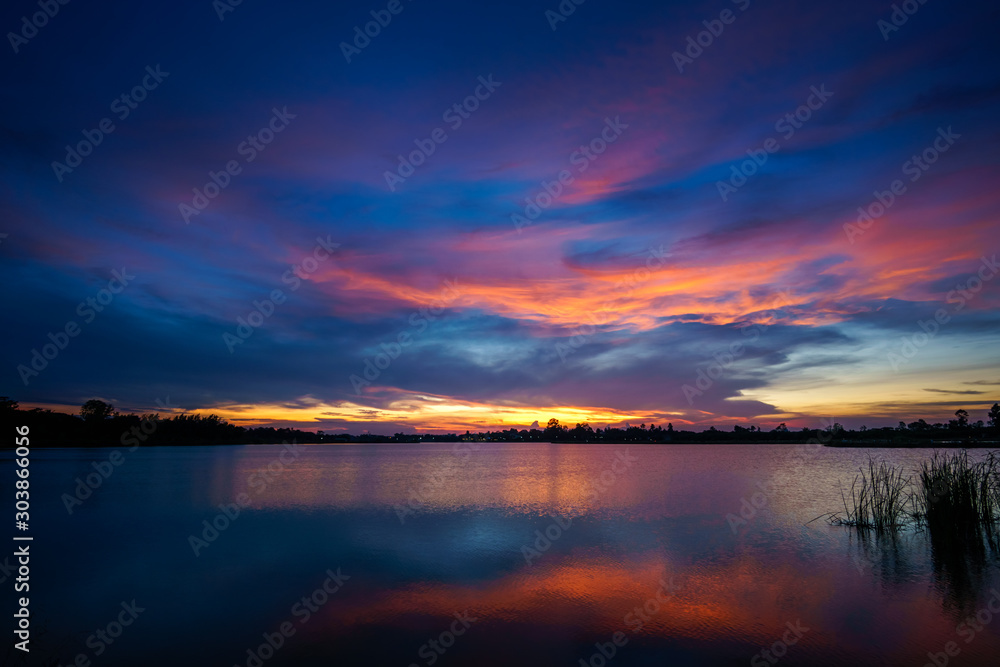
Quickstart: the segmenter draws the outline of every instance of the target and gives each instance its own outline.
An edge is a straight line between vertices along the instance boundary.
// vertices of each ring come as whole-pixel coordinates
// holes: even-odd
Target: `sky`
[[[499,3],[396,1],[349,2],[69,2],[47,17],[36,2],[14,0],[0,10],[5,40],[0,85],[0,308],[4,315],[0,393],[27,405],[74,411],[90,397],[110,401],[121,411],[215,413],[243,425],[276,424],[329,432],[380,433],[521,428],[556,417],[564,424],[656,424],[696,430],[745,424],[818,428],[832,419],[851,427],[945,420],[962,407],[977,421],[1000,396],[1000,193],[1000,49],[995,2],[795,3],[720,0],[682,3],[527,0]]]

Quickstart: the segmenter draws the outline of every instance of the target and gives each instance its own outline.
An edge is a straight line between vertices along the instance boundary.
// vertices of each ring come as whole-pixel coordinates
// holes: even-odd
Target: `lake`
[[[111,463],[113,449],[37,449],[32,451],[32,664],[56,654],[63,665],[325,665],[528,665],[928,665],[996,665],[1000,651],[1000,580],[995,553],[931,543],[926,533],[911,530],[880,540],[811,519],[841,507],[840,484],[849,487],[866,451],[802,446],[706,446],[443,443],[400,445],[323,445],[120,449]],[[875,455],[911,468],[932,454],[926,450],[873,450]],[[3,453],[4,468],[10,472],[11,451]]]

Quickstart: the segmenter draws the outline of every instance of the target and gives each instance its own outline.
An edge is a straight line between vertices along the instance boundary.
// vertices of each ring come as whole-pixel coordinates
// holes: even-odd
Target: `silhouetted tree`
[[[989,425],[995,428],[1000,428],[1000,404],[994,403],[988,414],[989,418]]]
[[[83,419],[87,421],[102,421],[116,415],[116,412],[113,406],[103,401],[96,399],[90,399],[81,408],[80,414]]]
[[[555,438],[557,439],[563,437],[566,430],[566,427],[560,425],[558,419],[550,418],[545,429],[545,435],[549,438]]]
[[[958,429],[964,429],[968,427],[968,412],[963,409],[959,409],[954,413],[957,419],[956,424]]]

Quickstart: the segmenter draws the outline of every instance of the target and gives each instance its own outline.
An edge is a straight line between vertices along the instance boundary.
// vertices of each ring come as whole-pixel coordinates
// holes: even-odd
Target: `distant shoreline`
[[[569,441],[486,441],[468,440],[452,441],[430,440],[411,440],[401,441],[371,440],[312,442],[293,442],[279,442],[208,443],[202,442],[161,442],[144,445],[138,449],[169,448],[280,446],[290,444],[302,446],[387,445],[402,446],[432,444],[448,444],[531,445],[536,446],[561,445],[664,446],[703,446],[707,447],[730,446],[798,446],[811,444],[805,441],[685,442],[637,442],[623,441],[591,442]],[[1000,449],[1000,441],[979,441],[966,443],[953,441],[906,443],[847,442],[815,443],[833,449]],[[60,450],[112,449],[122,448],[122,444],[107,444],[91,443],[71,445],[67,444],[48,444],[36,441],[31,444],[33,449]],[[0,451],[13,451],[15,447],[4,444]]]
[[[416,444],[429,442],[450,443],[571,443],[588,444],[723,445],[786,444],[854,448],[971,449],[1000,447],[1000,405],[993,405],[988,423],[969,421],[967,412],[960,409],[949,423],[929,424],[923,420],[897,426],[848,430],[831,419],[820,420],[824,427],[794,430],[782,424],[770,430],[734,425],[731,430],[720,430],[714,426],[699,432],[674,429],[673,424],[594,428],[588,422],[569,427],[551,418],[545,427],[514,428],[477,432],[432,434],[397,433],[390,435],[313,432],[290,428],[244,427],[230,423],[216,415],[178,414],[165,417],[155,414],[121,414],[108,403],[95,399],[88,401],[77,415],[40,409],[22,410],[15,401],[0,396],[0,421],[6,432],[13,434],[15,427],[29,426],[33,448],[125,447],[132,451],[141,447],[168,446],[176,447],[269,444]],[[0,449],[14,449],[16,440],[13,436],[0,439]]]

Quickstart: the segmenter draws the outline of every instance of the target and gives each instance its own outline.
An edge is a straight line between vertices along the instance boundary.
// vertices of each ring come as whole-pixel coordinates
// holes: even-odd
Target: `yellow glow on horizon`
[[[806,375],[793,379],[785,378],[780,386],[772,386],[757,390],[744,390],[744,397],[780,406],[787,412],[802,415],[825,416],[836,420],[869,418],[869,425],[893,425],[900,420],[908,422],[921,418],[931,421],[947,420],[954,411],[961,407],[969,411],[971,420],[985,419],[983,412],[1000,398],[1000,392],[989,391],[989,387],[970,384],[969,380],[976,377],[976,373],[964,368],[947,369],[923,368],[897,374],[885,373],[879,368],[860,374],[832,379],[828,376]]]
[[[627,421],[635,424],[664,422],[664,412],[644,411],[622,411],[598,407],[554,406],[508,406],[461,401],[453,398],[421,394],[413,394],[390,402],[386,408],[375,408],[351,402],[326,404],[315,401],[303,401],[301,407],[285,404],[233,405],[194,410],[194,414],[214,414],[233,423],[246,426],[254,426],[280,422],[316,423],[318,427],[328,421],[369,424],[373,422],[385,422],[409,426],[422,431],[441,432],[472,430],[522,428],[536,421],[542,429],[550,418],[558,419],[563,426],[574,427],[577,423],[588,422],[594,427],[610,423],[615,424]],[[671,418],[679,422],[684,420],[678,415]]]

